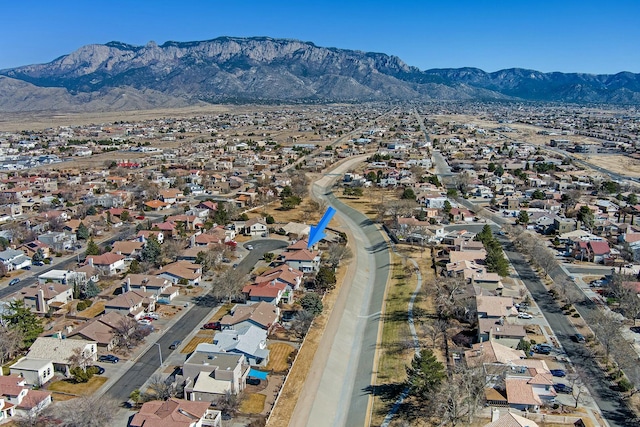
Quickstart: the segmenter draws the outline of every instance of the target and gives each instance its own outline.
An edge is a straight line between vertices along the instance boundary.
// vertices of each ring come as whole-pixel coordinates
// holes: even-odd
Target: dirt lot
[[[574,154],[574,156],[595,165],[606,169],[616,173],[634,177],[640,177],[640,161],[632,158],[621,155],[582,155]]]

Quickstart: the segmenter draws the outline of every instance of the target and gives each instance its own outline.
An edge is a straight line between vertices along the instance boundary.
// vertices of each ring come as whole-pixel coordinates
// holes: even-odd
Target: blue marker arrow
[[[308,249],[309,249],[318,242],[322,239],[326,237],[324,230],[336,212],[334,208],[329,207],[319,222],[317,226],[311,226],[310,231],[308,245]]]

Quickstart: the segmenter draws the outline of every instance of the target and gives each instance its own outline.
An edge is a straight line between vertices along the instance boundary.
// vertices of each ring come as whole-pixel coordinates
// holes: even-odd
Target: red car
[[[204,329],[221,330],[221,326],[220,322],[211,322],[204,325],[203,326]]]

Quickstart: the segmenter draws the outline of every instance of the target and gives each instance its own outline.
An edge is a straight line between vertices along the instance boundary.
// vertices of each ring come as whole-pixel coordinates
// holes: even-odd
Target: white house
[[[51,360],[43,359],[34,359],[26,357],[22,357],[14,364],[10,368],[11,375],[17,375],[23,377],[28,385],[39,387],[51,380],[54,376],[54,368]]]

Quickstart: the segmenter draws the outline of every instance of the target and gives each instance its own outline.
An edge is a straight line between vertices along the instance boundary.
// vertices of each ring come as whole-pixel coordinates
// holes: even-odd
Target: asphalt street
[[[595,361],[585,344],[578,343],[572,340],[576,331],[528,263],[520,253],[516,251],[511,241],[506,237],[497,237],[504,248],[506,254],[551,327],[558,339],[601,411],[603,416],[612,427],[638,426],[639,422],[623,401],[617,392],[609,388],[610,382]],[[585,302],[576,304],[576,308],[581,314],[590,309]],[[557,275],[562,274],[555,271]]]
[[[120,362],[132,364],[123,374],[121,378],[113,384],[105,394],[121,402],[126,402],[129,398],[130,393],[135,389],[139,388],[153,375],[160,365],[158,349],[156,345],[153,345],[133,363],[129,362]],[[170,351],[169,347],[175,340],[183,340],[192,330],[200,328],[215,305],[213,301],[205,297],[195,300],[193,304],[190,304],[189,311],[172,326],[158,339],[164,360],[173,352],[180,349]],[[248,274],[259,259],[261,259],[264,253],[287,246],[285,241],[273,239],[265,239],[246,242],[243,246],[252,245],[254,249],[248,252],[236,268]]]

